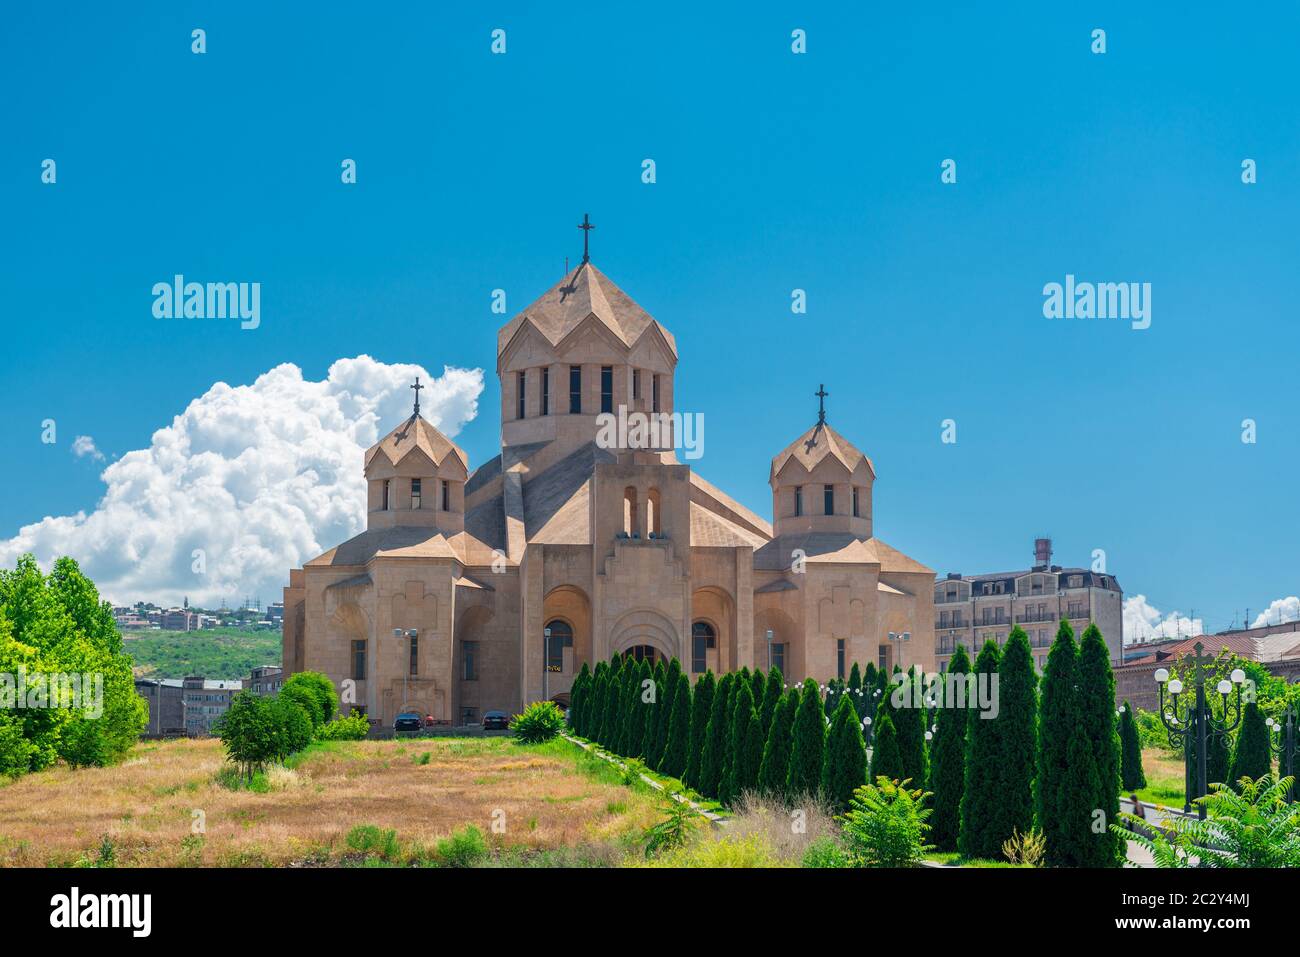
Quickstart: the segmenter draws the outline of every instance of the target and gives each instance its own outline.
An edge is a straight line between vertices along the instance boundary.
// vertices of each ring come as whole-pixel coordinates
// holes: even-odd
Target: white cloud
[[[218,381],[152,437],[148,448],[129,452],[102,470],[107,491],[91,513],[47,517],[0,544],[0,566],[11,567],[20,553],[33,552],[44,568],[62,554],[74,556],[107,599],[119,604],[143,600],[216,606],[224,599],[235,604],[247,596],[279,601],[289,571],[362,530],[365,525],[364,451],[410,414],[413,377],[428,385],[421,395],[421,414],[450,437],[476,416],[484,372],[447,367],[435,379],[420,365],[382,363],[363,355],[334,361],[323,381],[306,381],[297,365],[285,363],[269,370],[250,385],[232,386]],[[206,575],[191,571],[196,548],[205,551]]]
[[[73,455],[79,458],[89,456],[96,461],[103,461],[105,457],[96,446],[92,437],[87,435],[77,435],[71,447],[71,451]]]
[[[1268,609],[1256,617],[1250,627],[1262,627],[1268,625],[1282,624],[1293,621],[1300,620],[1300,597],[1292,596],[1275,600],[1269,605]]]
[[[1125,643],[1164,638],[1189,637],[1205,633],[1203,619],[1193,619],[1183,615],[1177,610],[1165,614],[1150,604],[1145,595],[1139,594],[1125,599],[1123,605],[1123,630]]]

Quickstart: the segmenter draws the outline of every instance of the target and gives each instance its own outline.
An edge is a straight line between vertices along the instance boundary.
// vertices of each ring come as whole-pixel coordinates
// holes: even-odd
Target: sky
[[[1090,565],[1097,549],[1126,592],[1129,627],[1221,630],[1245,617],[1300,618],[1295,499],[1300,463],[1300,399],[1289,359],[1300,353],[1294,290],[1300,186],[1300,109],[1294,94],[1298,8],[1079,4],[928,5],[924,9],[794,4],[313,4],[308,13],[260,3],[139,3],[120,10],[55,2],[12,9],[0,41],[0,287],[6,348],[0,352],[0,433],[9,466],[0,472],[0,560],[72,553],[113,600],[275,600],[290,568],[364,524],[359,451],[398,422],[413,373],[434,384],[424,409],[479,465],[499,447],[494,332],[581,258],[581,215],[591,213],[593,262],[677,336],[676,408],[705,416],[705,454],[691,466],[762,515],[770,515],[769,459],[815,421],[817,386],[826,383],[828,421],[874,460],[876,534],[944,575],[1027,568],[1036,535],[1052,536],[1057,564]],[[179,273],[194,282],[260,282],[260,321],[156,319],[152,288]],[[1044,316],[1045,285],[1077,281],[1150,284],[1150,323]],[[491,312],[494,289],[505,290],[508,316]],[[344,160],[356,161],[356,183],[341,182]],[[805,290],[807,312],[792,312],[793,290]],[[205,30],[206,52],[193,53],[192,30]]]

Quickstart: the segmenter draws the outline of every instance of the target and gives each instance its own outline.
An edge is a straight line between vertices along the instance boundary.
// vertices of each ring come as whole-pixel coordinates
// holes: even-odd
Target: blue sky
[[[249,3],[140,3],[127,10],[54,3],[13,9],[0,44],[4,97],[0,179],[6,348],[0,355],[1,437],[13,456],[0,478],[0,540],[45,517],[93,511],[104,492],[102,465],[139,448],[217,381],[245,385],[283,361],[320,381],[335,360],[366,353],[383,362],[485,369],[480,413],[457,437],[476,465],[495,453],[499,430],[491,290],[505,288],[512,314],[553,284],[582,250],[576,222],[591,212],[593,261],[678,337],[677,408],[706,414],[705,476],[768,515],[768,460],[814,420],[817,383],[827,383],[829,420],[875,461],[877,534],[943,573],[1026,567],[1035,534],[1053,535],[1058,563],[1085,565],[1098,547],[1126,590],[1165,612],[1194,610],[1212,631],[1297,591],[1295,491],[1300,445],[1293,357],[1300,354],[1294,294],[1300,167],[1294,45],[1300,14],[1277,3],[1242,13],[1204,4],[1137,10],[1131,4],[948,6],[911,10],[792,4],[510,4],[364,6],[322,3],[301,14]],[[150,288],[178,272],[194,279],[262,282],[262,326],[155,321]],[[1082,280],[1152,283],[1152,325],[1043,318],[1042,287],[1070,273]],[[106,460],[69,454],[75,434],[91,435]],[[340,184],[341,159],[357,160],[358,184]],[[791,314],[791,289],[807,289],[808,314]],[[958,184],[940,184],[943,159],[957,160]],[[44,419],[57,420],[59,443],[39,443]],[[507,54],[490,54],[492,29],[506,29]],[[207,30],[208,53],[190,53],[193,28]],[[42,159],[57,160],[57,184],[40,183]],[[1257,160],[1258,184],[1241,183],[1242,159]],[[807,54],[791,54],[792,29],[807,30]],[[957,444],[939,442],[943,419],[957,420]],[[1090,53],[1090,32],[1106,29],[1107,53]],[[657,183],[641,183],[642,159],[656,160]],[[1241,442],[1242,419],[1257,421],[1258,442]]]

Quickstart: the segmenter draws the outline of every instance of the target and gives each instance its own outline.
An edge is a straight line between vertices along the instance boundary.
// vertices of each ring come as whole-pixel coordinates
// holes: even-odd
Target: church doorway
[[[625,655],[632,657],[635,661],[639,662],[644,660],[653,668],[657,661],[658,653],[655,647],[651,645],[634,645],[625,651]]]

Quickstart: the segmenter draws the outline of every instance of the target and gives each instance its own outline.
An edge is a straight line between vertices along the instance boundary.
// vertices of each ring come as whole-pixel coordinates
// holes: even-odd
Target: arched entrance
[[[652,654],[656,657],[649,659],[652,663],[660,658],[666,660],[676,657],[681,661],[681,648],[676,629],[668,619],[658,612],[646,609],[629,612],[620,618],[611,630],[611,652],[618,654],[635,654],[634,649],[642,648],[642,655]]]
[[[637,663],[645,659],[652,668],[662,656],[653,645],[644,644],[642,645],[635,645],[628,649],[624,652],[625,656],[630,655]]]

